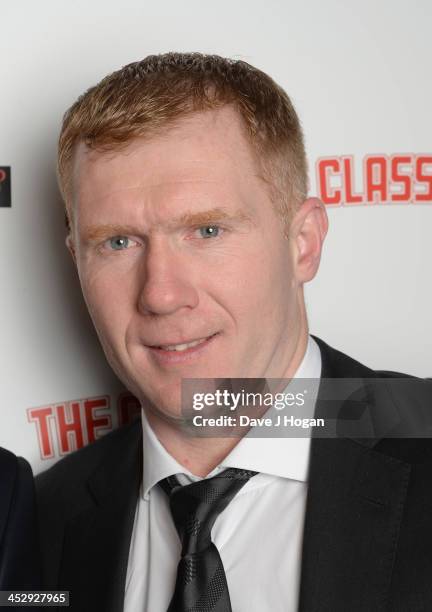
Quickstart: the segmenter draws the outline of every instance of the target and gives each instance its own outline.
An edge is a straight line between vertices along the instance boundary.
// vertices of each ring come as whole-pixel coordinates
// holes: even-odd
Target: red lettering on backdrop
[[[362,195],[353,193],[353,187],[354,173],[353,160],[352,156],[348,156],[343,158],[344,175],[345,195],[345,204],[353,204],[362,203],[363,201]]]
[[[334,205],[373,204],[423,202],[432,203],[432,155],[428,154],[417,155],[408,154],[395,154],[391,156],[381,155],[367,155],[363,157],[362,188],[355,192],[354,179],[355,162],[353,156],[329,157],[319,159],[316,164],[317,174],[317,189],[318,193],[325,205]],[[341,186],[334,186],[335,179],[339,179]]]
[[[57,420],[57,427],[60,453],[64,454],[83,447],[84,445],[83,435],[80,412],[80,406],[79,402],[72,402],[69,404],[56,406]],[[75,441],[71,444],[71,438]]]
[[[110,412],[110,401],[108,395],[61,403],[54,406],[47,406],[27,409],[27,417],[29,421],[35,423],[37,431],[40,450],[42,459],[51,458],[58,454],[63,455],[75,451],[96,440],[104,433],[112,429],[112,416]],[[132,420],[134,412],[139,414],[139,402],[129,393],[123,393],[124,399],[124,421]],[[51,422],[54,423],[56,435],[51,431]]]
[[[341,202],[341,190],[339,189],[330,187],[330,174],[336,174],[340,173],[340,161],[336,158],[326,158],[318,161],[318,176],[320,197],[325,205],[339,205]]]
[[[420,183],[426,183],[428,187],[426,192],[418,193],[415,194],[415,200],[420,202],[423,201],[432,201],[432,156],[418,156],[416,160],[416,180]],[[424,171],[427,165],[431,166],[429,172]]]
[[[366,190],[368,202],[376,203],[375,194],[379,194],[377,200],[383,202],[387,202],[387,161],[385,157],[381,156],[368,156],[365,158],[366,168]]]
[[[96,431],[112,428],[112,422],[110,414],[101,415],[96,412],[99,409],[107,408],[109,405],[109,398],[106,396],[99,398],[86,400],[84,401],[85,417],[86,421],[88,442],[90,443],[96,441]]]
[[[41,408],[35,408],[27,410],[28,420],[36,423],[40,450],[42,459],[50,458],[54,456],[53,446],[49,424],[49,420],[52,416],[52,407],[43,407]]]
[[[407,203],[411,201],[412,193],[412,177],[411,173],[412,155],[394,155],[391,160],[391,182],[397,184],[399,183],[403,185],[402,191],[395,192],[391,194],[391,200],[397,202],[403,202]],[[401,172],[400,165],[409,166],[409,170],[404,174]]]

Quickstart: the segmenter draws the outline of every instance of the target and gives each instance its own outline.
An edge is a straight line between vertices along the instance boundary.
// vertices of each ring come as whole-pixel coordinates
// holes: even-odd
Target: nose
[[[195,308],[199,302],[198,293],[193,283],[193,262],[187,261],[185,254],[180,253],[161,235],[148,244],[140,280],[140,289],[138,303],[139,311],[144,314],[153,314],[166,315],[171,314],[182,308]]]

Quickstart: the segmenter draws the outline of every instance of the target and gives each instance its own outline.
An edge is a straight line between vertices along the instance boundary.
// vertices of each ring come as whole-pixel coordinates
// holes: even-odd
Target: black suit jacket
[[[25,459],[17,457],[12,453],[0,447],[0,590],[35,590],[41,588],[42,582],[41,578],[40,553],[38,545],[34,482],[31,468]]]
[[[336,425],[343,430],[337,439],[312,437],[310,467],[304,531],[299,608],[300,612],[430,612],[432,608],[432,445],[430,439],[403,439],[384,436],[390,427],[397,430],[393,417],[401,407],[427,416],[431,397],[430,387],[422,388],[422,398],[403,389],[398,391],[398,397],[382,385],[376,390],[372,386],[365,395],[355,396],[353,400],[335,403],[318,400],[317,415],[342,414]],[[48,587],[70,589],[73,612],[122,612],[129,547],[136,503],[142,474],[141,426],[139,421],[106,436],[63,460],[37,478],[45,575]],[[354,378],[368,381],[383,377],[391,379],[394,373],[373,371],[315,338],[322,350],[322,378]],[[364,430],[352,430],[352,417],[361,413]],[[384,422],[375,418],[377,414],[385,414]],[[270,582],[262,588],[272,588]]]

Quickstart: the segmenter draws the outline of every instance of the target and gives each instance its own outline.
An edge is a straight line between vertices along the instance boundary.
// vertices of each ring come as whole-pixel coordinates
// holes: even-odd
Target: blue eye
[[[200,228],[199,229],[200,233],[203,238],[211,238],[216,236],[219,234],[220,228],[217,226],[204,226]]]
[[[130,241],[128,237],[122,236],[116,236],[114,237],[109,239],[109,246],[114,250],[121,250],[126,249],[129,245]]]

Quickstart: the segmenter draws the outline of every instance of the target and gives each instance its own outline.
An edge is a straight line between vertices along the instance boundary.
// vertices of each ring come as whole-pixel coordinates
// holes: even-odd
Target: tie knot
[[[182,556],[202,551],[209,546],[211,541],[210,532],[217,517],[228,505],[241,488],[258,472],[233,468],[229,468],[211,478],[201,480],[184,486],[180,485],[175,477],[169,477],[163,480],[159,484],[169,496],[170,507],[174,523],[182,543]]]

